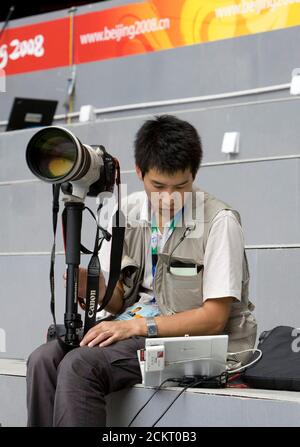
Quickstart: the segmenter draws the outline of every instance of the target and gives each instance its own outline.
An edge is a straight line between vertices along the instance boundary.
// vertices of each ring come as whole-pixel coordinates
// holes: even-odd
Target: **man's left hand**
[[[145,319],[131,319],[133,320],[119,321],[104,321],[98,324],[89,330],[82,340],[79,346],[84,346],[93,347],[98,345],[100,347],[104,347],[121,340],[127,339],[133,336],[142,335],[142,327],[145,323],[141,320]]]

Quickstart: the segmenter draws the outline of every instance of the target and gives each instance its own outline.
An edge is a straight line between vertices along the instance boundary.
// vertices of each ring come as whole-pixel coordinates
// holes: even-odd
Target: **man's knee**
[[[60,381],[68,380],[68,378],[76,376],[77,378],[87,379],[91,377],[100,377],[104,374],[108,372],[108,368],[109,366],[106,358],[101,349],[97,348],[82,347],[76,348],[66,354],[62,361],[60,363],[58,369],[58,376]]]
[[[41,367],[42,365],[49,366],[57,366],[63,357],[63,353],[60,347],[56,341],[51,341],[51,342],[44,344],[40,346],[31,353],[27,361],[27,367],[28,369],[37,367]]]

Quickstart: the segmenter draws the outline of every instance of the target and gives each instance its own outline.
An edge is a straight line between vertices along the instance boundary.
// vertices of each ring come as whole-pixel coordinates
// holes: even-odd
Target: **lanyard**
[[[155,215],[153,215],[151,223],[151,244],[152,266],[152,273],[153,279],[154,281],[156,271],[156,267],[158,258],[158,233],[159,231],[156,222]],[[168,237],[170,237],[171,236],[173,232],[180,213],[183,213],[184,208],[182,208],[173,218],[170,224]],[[156,303],[155,296],[151,301],[152,303]]]
[[[152,271],[153,279],[155,276],[156,268],[158,257],[158,227],[157,227],[155,218],[154,216],[151,225],[151,245],[152,265]],[[169,230],[169,236],[173,233],[175,226],[175,218],[173,218],[170,225]]]

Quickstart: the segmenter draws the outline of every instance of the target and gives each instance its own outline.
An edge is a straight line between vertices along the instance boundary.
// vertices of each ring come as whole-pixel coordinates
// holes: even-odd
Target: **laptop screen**
[[[144,371],[144,386],[159,386],[166,378],[171,378],[196,375],[199,376],[213,377],[221,374],[226,370],[226,366],[228,345],[228,335],[212,335],[210,336],[192,336],[180,337],[146,338],[145,348],[156,346],[164,346],[164,352],[165,358],[164,365],[164,369],[160,371]]]
[[[53,100],[40,99],[26,98],[22,98],[16,97],[14,101],[10,114],[6,131],[9,131],[27,128],[46,126],[48,126],[52,124],[53,119],[58,102],[59,101]]]

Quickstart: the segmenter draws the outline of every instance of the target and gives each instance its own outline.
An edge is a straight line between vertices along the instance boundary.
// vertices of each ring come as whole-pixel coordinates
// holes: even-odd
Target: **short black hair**
[[[195,128],[188,122],[171,115],[161,115],[145,122],[137,132],[134,144],[135,163],[140,168],[143,177],[151,169],[155,169],[161,172],[172,174],[179,171],[190,169],[194,179],[199,168],[202,158],[202,149],[201,140]]]

